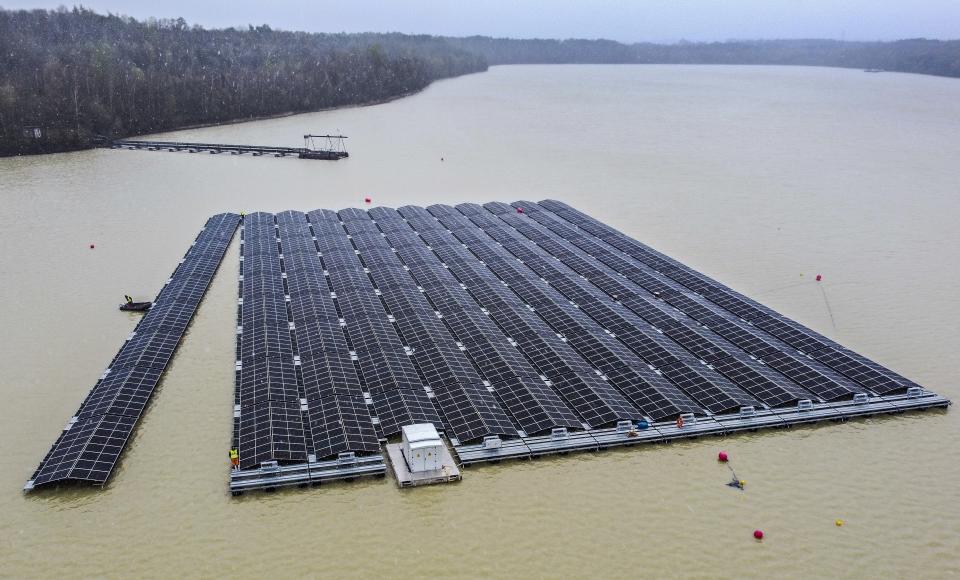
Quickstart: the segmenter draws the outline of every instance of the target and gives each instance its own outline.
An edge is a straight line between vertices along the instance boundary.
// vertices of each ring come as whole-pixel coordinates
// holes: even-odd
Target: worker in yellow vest
[[[239,470],[239,454],[237,449],[231,449],[229,453],[231,463],[234,470]]]

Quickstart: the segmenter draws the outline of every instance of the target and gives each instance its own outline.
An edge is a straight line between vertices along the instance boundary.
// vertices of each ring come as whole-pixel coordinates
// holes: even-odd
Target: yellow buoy
[[[836,521],[835,519],[835,524],[838,528],[839,527],[843,526],[845,522],[841,519],[837,519]]]
[[[739,482],[741,488],[745,487],[746,481],[741,479]]]

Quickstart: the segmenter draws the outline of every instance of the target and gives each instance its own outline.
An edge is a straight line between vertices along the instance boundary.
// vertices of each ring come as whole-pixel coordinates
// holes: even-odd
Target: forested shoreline
[[[267,26],[208,30],[180,19],[139,21],[122,15],[102,15],[83,8],[55,10],[9,11],[0,9],[0,156],[72,150],[90,147],[94,136],[120,137],[383,101],[420,91],[433,81],[486,70],[489,65],[505,64],[618,63],[647,64],[762,64],[849,67],[960,77],[960,41],[916,39],[888,42],[849,42],[825,40],[786,40],[661,44],[627,44],[606,40],[503,39],[478,36],[461,38],[385,33],[334,34],[276,31]]]
[[[435,80],[486,70],[484,58],[450,46],[444,39],[424,35],[380,34],[321,34],[275,31],[266,26],[211,31],[187,24],[183,19],[145,21],[76,8],[69,10],[0,11],[0,156],[88,148],[96,135],[119,137],[172,130],[180,127],[218,123],[384,101],[421,90]]]
[[[475,36],[463,38],[447,38],[451,45],[484,57],[490,65],[511,64],[550,64],[573,63],[593,64],[616,63],[647,64],[743,64],[820,66],[871,69],[952,77],[960,77],[960,40],[909,39],[886,42],[866,42],[813,39],[729,41],[724,42],[660,44],[648,43],[625,44],[607,40],[592,40],[512,39]]]

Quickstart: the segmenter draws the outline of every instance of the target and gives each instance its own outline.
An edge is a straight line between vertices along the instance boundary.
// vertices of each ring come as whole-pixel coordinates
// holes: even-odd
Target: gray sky
[[[626,42],[645,41],[670,42],[682,39],[699,41],[768,38],[844,38],[848,40],[887,40],[916,37],[960,39],[960,0],[517,0],[408,0],[403,2],[387,0],[273,0],[146,0],[133,2],[117,0],[86,0],[82,4],[97,11],[120,13],[139,18],[183,16],[187,21],[211,28],[265,23],[275,28],[323,32],[392,31],[460,36],[477,34],[494,36],[560,38],[608,38]],[[35,0],[0,0],[4,8],[52,8],[69,2],[47,2]]]

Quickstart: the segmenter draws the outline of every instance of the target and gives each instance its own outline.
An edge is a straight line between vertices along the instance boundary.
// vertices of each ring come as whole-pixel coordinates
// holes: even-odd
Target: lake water
[[[172,140],[298,145],[304,132],[344,131],[352,157],[336,163],[222,155],[99,150],[0,161],[0,322],[0,576],[256,576],[717,577],[957,577],[960,568],[960,413],[938,411],[473,468],[460,484],[399,491],[391,478],[231,498],[226,490],[232,419],[236,244],[231,250],[109,484],[104,490],[75,488],[25,495],[19,490],[138,319],[115,309],[124,294],[153,297],[208,216],[215,212],[360,207],[366,195],[387,206],[553,197],[573,205],[948,397],[960,400],[960,321],[956,288],[960,285],[960,80],[819,68],[672,66],[516,66],[438,83],[417,95],[386,104],[166,134]],[[747,486],[743,493],[725,486],[729,472],[714,459],[723,448]],[[750,536],[756,527],[768,534],[761,544]]]

